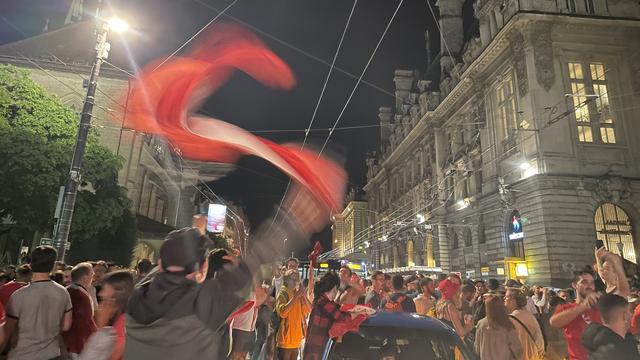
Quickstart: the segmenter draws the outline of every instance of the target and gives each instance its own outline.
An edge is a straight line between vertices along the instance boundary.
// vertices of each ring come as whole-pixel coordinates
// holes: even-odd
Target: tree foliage
[[[10,215],[17,225],[30,228],[34,231],[51,232],[54,224],[53,217],[59,188],[67,179],[77,130],[78,116],[69,108],[62,105],[59,100],[30,79],[27,71],[10,66],[0,66],[0,175],[0,218]],[[99,250],[106,247],[118,253],[130,255],[135,238],[135,218],[131,211],[125,188],[119,186],[117,179],[122,160],[106,148],[100,145],[97,132],[91,131],[82,167],[82,190],[78,193],[70,236],[72,258],[100,258]],[[127,259],[115,254],[106,260]]]

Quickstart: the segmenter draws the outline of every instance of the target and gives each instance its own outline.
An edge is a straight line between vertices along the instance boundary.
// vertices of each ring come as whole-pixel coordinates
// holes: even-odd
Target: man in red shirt
[[[589,324],[593,323],[602,324],[600,314],[596,308],[598,299],[598,295],[595,290],[595,283],[593,274],[587,270],[582,270],[575,273],[572,285],[576,292],[576,302],[558,305],[555,313],[550,319],[550,325],[557,328],[563,328],[567,344],[569,356],[571,360],[588,360],[588,353],[581,341],[582,334]]]
[[[91,285],[94,274],[93,267],[90,263],[86,262],[77,264],[71,271],[72,285],[68,286],[67,290],[71,299],[72,305],[72,321],[70,329],[62,334],[66,347],[72,359],[81,353],[87,340],[97,329],[96,325],[94,321],[92,300],[87,290]]]
[[[4,308],[6,306],[10,297],[15,291],[22,287],[27,285],[31,281],[32,273],[31,268],[29,264],[24,264],[17,268],[16,275],[16,279],[7,283],[7,284],[0,286],[0,302]]]

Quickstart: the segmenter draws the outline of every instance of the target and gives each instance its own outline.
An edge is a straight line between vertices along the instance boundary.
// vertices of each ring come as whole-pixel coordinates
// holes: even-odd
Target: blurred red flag
[[[228,163],[235,163],[242,155],[255,155],[269,161],[307,189],[331,212],[341,211],[347,176],[343,169],[334,162],[311,151],[303,149],[298,145],[279,145],[254,135],[232,124],[212,118],[194,114],[198,106],[227,81],[234,71],[240,70],[266,86],[281,89],[291,89],[296,83],[291,69],[253,34],[235,25],[217,25],[208,37],[186,56],[174,58],[154,70],[156,64],[149,64],[134,81],[128,96],[128,108],[124,126],[139,131],[163,136],[184,159]]]

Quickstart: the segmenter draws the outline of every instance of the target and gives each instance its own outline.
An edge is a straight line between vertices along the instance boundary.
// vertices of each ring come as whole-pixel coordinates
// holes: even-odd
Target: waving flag
[[[231,25],[218,25],[209,37],[186,56],[176,57],[154,70],[155,64],[148,65],[134,81],[129,96],[125,126],[139,131],[163,136],[185,159],[226,163],[235,163],[242,155],[255,155],[272,163],[309,191],[330,211],[341,211],[345,188],[346,175],[343,169],[332,161],[309,150],[301,149],[299,145],[280,145],[254,135],[238,127],[224,121],[200,115],[195,115],[195,111],[207,98],[223,85],[236,70],[244,72],[265,86],[278,89],[291,89],[295,84],[295,78],[289,66],[285,63],[251,33],[239,27]]]

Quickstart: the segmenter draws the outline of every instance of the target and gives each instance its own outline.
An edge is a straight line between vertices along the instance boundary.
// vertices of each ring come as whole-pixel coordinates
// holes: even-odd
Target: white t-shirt
[[[246,331],[250,332],[255,330],[256,321],[259,307],[253,306],[252,308],[234,318],[232,325],[232,328],[238,330]],[[249,301],[256,301],[255,294],[251,293]]]

